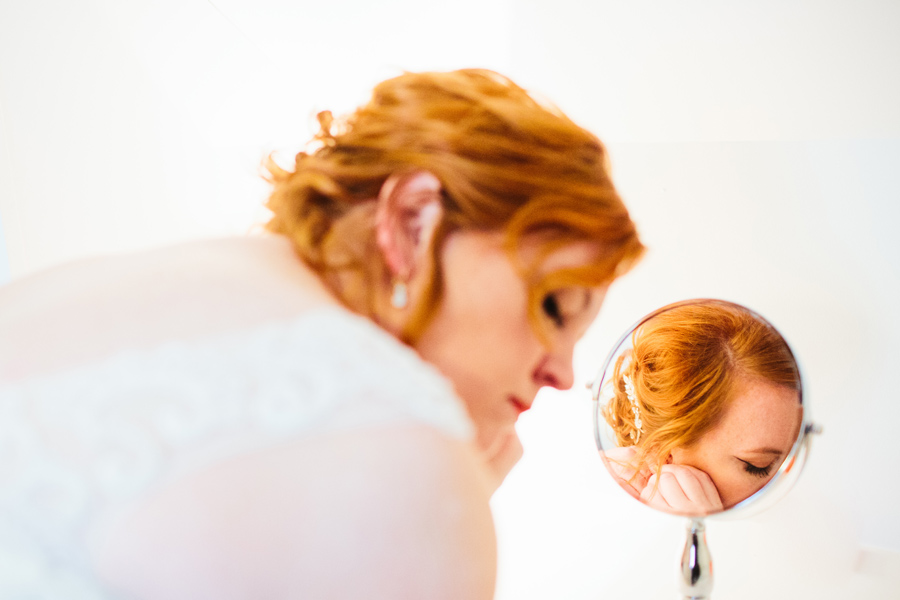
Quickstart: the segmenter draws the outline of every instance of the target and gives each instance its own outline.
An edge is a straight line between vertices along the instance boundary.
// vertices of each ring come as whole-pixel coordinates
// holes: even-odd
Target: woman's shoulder
[[[338,304],[314,273],[295,256],[288,240],[275,236],[200,241],[124,255],[95,258],[53,268],[0,287],[0,375],[45,373],[96,360],[121,350],[147,347],[173,340],[188,340],[251,327],[271,321],[288,320],[316,308]]]
[[[163,395],[171,405],[231,406],[233,410],[213,411],[211,418],[231,414],[251,415],[260,429],[289,435],[314,424],[324,429],[369,426],[408,421],[432,425],[455,438],[469,438],[471,425],[451,383],[433,366],[374,322],[337,304],[285,246],[261,241],[226,240],[62,270],[51,282],[34,281],[37,287],[67,286],[59,279],[70,278],[89,282],[87,292],[72,288],[73,297],[54,303],[49,290],[24,290],[34,303],[49,302],[30,311],[24,298],[16,299],[23,322],[0,319],[0,391],[18,388],[72,408],[72,389],[82,390],[95,410],[156,411],[153,399]]]

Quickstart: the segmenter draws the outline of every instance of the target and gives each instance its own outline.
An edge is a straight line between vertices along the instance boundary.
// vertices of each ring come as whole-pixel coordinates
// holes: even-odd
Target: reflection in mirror
[[[697,517],[722,512],[750,498],[775,478],[798,445],[803,418],[801,381],[798,366],[787,344],[777,330],[755,312],[736,304],[717,300],[697,300],[670,305],[646,317],[620,340],[595,384],[597,438],[606,466],[623,489],[650,506],[669,512]]]

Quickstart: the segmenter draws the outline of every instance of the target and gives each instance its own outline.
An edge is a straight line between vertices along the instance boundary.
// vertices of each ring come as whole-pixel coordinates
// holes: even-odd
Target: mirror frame
[[[799,396],[802,412],[800,429],[792,447],[773,477],[761,488],[736,504],[721,511],[704,515],[693,515],[674,512],[660,511],[669,514],[691,518],[726,518],[741,517],[756,513],[769,507],[780,499],[793,487],[804,467],[808,456],[813,435],[821,433],[822,429],[812,421],[805,392],[806,386],[802,368],[790,344],[780,330],[754,310],[733,301],[710,298],[696,298],[668,304],[644,316],[628,329],[616,342],[604,361],[598,374],[588,386],[591,391],[593,407],[593,428],[596,447],[602,456],[604,448],[601,432],[601,421],[605,423],[601,414],[600,394],[611,366],[636,329],[656,316],[680,306],[703,304],[728,304],[748,311],[777,332],[784,341],[797,369],[800,382]],[[609,467],[603,459],[604,468],[609,472]],[[640,503],[652,508],[639,499],[635,498]]]

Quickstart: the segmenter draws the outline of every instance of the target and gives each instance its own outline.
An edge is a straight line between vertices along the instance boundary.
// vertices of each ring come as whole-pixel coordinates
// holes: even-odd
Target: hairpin
[[[636,398],[634,386],[632,381],[628,375],[623,375],[625,393],[631,404],[631,409],[634,416],[634,425],[637,435],[635,435],[635,432],[631,432],[630,436],[634,441],[636,445],[639,440],[642,430],[642,421],[640,417],[640,412]]]

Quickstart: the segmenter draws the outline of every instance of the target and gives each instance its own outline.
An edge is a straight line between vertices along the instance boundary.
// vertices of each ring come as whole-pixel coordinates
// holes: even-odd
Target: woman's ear
[[[376,242],[392,275],[404,282],[412,278],[423,255],[430,244],[435,230],[442,216],[441,191],[440,181],[432,173],[425,171],[392,174],[385,182],[378,195],[375,220],[376,224]]]

